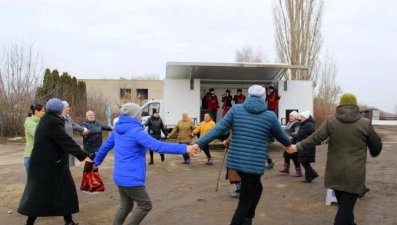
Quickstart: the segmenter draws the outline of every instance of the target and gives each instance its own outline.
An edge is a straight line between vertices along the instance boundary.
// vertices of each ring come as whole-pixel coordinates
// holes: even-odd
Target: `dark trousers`
[[[290,158],[286,157],[284,158],[285,164],[288,164],[289,166],[291,158],[293,162],[295,167],[296,168],[300,167],[300,163],[299,163],[297,158],[294,157]]]
[[[212,157],[211,156],[209,148],[209,145],[204,145],[206,146],[202,146],[204,147],[202,148],[204,152],[207,157],[208,158]]]
[[[237,172],[241,178],[241,184],[240,195],[238,205],[231,222],[231,225],[241,225],[246,218],[250,219],[254,218],[255,214],[256,207],[261,197],[263,187],[260,179],[262,175],[252,174],[246,173],[237,171]]]
[[[355,194],[342,191],[334,190],[335,195],[338,202],[338,209],[337,213],[335,217],[334,225],[357,225],[354,221],[354,216],[353,212],[355,204],[358,198],[358,194]]]
[[[185,162],[189,160],[190,160],[190,156],[189,153],[185,153],[184,155],[183,153],[183,157]],[[179,142],[179,144],[185,144],[189,145],[190,143]]]
[[[217,109],[212,109],[210,110],[212,119],[214,122],[217,122]]]
[[[307,180],[311,180],[312,179],[317,175],[318,175],[316,171],[312,168],[310,163],[301,163],[305,170],[305,177]]]
[[[150,158],[150,162],[153,162],[153,150],[151,150],[149,149]],[[164,159],[164,154],[163,153],[159,153],[162,159]],[[160,140],[160,138],[155,138],[158,140]]]

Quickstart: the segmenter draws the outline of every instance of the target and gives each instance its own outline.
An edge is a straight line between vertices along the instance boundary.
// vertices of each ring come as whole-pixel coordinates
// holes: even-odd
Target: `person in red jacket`
[[[273,86],[270,86],[268,89],[268,93],[266,99],[267,105],[267,109],[275,112],[275,113],[278,118],[278,102],[281,97],[276,91],[275,91]]]
[[[207,102],[208,110],[212,111],[211,112],[211,117],[212,117],[214,122],[216,122],[217,116],[217,109],[219,108],[219,104],[218,97],[216,96],[214,88],[211,88],[209,89],[210,95],[207,95]]]
[[[242,94],[242,90],[241,89],[237,89],[237,95],[234,95],[233,100],[235,103],[236,104],[242,104],[245,100],[246,99],[245,95]]]

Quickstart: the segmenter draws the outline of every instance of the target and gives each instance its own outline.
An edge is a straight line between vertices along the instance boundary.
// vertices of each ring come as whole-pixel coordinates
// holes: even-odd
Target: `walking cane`
[[[227,150],[225,147],[225,151],[223,159],[221,165],[218,177],[216,188],[216,192],[217,192],[220,178],[221,173],[224,163],[227,152]]]

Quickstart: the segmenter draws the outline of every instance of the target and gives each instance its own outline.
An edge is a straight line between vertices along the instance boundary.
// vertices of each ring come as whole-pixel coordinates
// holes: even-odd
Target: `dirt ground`
[[[238,200],[229,196],[235,187],[224,180],[226,169],[222,169],[218,191],[215,192],[216,184],[224,153],[222,149],[213,149],[212,153],[215,159],[214,165],[210,166],[204,165],[206,160],[203,153],[193,158],[190,165],[181,164],[183,156],[175,155],[166,155],[165,161],[161,162],[158,154],[155,155],[155,164],[147,167],[147,180],[146,185],[150,196],[153,202],[153,209],[141,224],[160,225],[196,225],[229,224]],[[257,208],[253,224],[276,225],[280,224],[309,225],[332,224],[337,209],[337,205],[325,206],[326,190],[323,186],[327,146],[318,146],[316,163],[312,165],[321,176],[310,184],[300,182],[300,178],[280,174],[278,170],[283,166],[282,147],[276,143],[271,147],[270,152],[276,164],[275,168],[271,170],[266,170],[262,180],[264,187],[262,197]],[[384,147],[380,156],[376,158],[368,157],[367,170],[367,183],[372,189],[366,196],[358,201],[355,208],[356,223],[362,225],[397,225],[397,169],[397,156],[394,147],[397,143],[397,127],[375,127],[383,139]],[[16,212],[23,190],[26,177],[23,165],[23,154],[24,143],[6,142],[0,144],[0,225],[24,224],[26,217]],[[74,220],[82,225],[110,225],[119,203],[119,197],[117,189],[112,180],[113,154],[109,154],[100,168],[100,173],[105,183],[106,192],[98,194],[89,194],[78,191],[81,212],[74,215]],[[83,164],[79,162],[71,170],[78,189],[80,184]],[[63,219],[59,217],[38,218],[35,224],[63,224]]]

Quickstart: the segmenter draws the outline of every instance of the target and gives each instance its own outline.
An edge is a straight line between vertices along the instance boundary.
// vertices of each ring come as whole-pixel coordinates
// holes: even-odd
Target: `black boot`
[[[252,225],[252,218],[245,218],[242,224],[243,225]]]
[[[165,159],[164,154],[162,153],[160,154],[161,158],[162,163]]]
[[[150,156],[150,160],[149,165],[153,165],[154,164],[153,161],[153,151],[151,150],[149,150]]]

